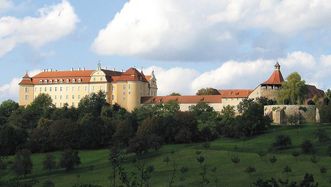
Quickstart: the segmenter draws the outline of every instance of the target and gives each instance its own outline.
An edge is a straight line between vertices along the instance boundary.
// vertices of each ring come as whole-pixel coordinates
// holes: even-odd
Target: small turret
[[[280,70],[280,64],[277,62],[274,67],[275,67],[275,70]]]

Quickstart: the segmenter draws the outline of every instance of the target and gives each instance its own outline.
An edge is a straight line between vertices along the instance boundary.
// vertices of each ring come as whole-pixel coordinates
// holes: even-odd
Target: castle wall
[[[319,121],[319,114],[317,109],[316,106],[312,105],[269,105],[264,107],[264,115],[269,116],[270,116],[274,123],[277,124],[286,124],[287,120],[289,116],[301,114],[301,115],[305,122],[312,123],[320,122]]]

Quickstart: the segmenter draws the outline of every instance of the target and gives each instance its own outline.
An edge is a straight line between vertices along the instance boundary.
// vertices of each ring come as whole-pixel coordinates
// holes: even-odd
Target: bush
[[[273,148],[280,150],[280,149],[284,149],[288,148],[292,145],[291,138],[289,136],[285,135],[279,135],[275,138],[275,142],[272,145]]]
[[[316,153],[315,152],[315,150],[313,144],[310,142],[312,141],[306,140],[303,142],[302,141],[301,148],[302,152],[306,154]]]

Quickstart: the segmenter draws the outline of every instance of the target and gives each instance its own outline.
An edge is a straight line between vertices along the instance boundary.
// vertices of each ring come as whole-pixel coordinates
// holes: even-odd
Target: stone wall
[[[312,123],[318,123],[320,122],[318,109],[313,105],[269,105],[264,107],[264,115],[270,116],[273,121],[273,123],[278,124],[286,124],[287,122],[288,117],[292,115],[296,115],[300,114],[305,122]]]

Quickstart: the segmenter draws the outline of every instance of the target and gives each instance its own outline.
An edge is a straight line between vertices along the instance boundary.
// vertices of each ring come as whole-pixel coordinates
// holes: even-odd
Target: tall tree
[[[25,149],[21,150],[20,150],[16,153],[14,162],[12,167],[13,167],[14,172],[18,175],[26,175],[31,173],[32,172],[32,168],[33,166],[32,161],[30,157],[31,153],[29,150]]]
[[[217,89],[213,88],[201,88],[203,89],[199,89],[196,94],[197,95],[220,95],[219,91]]]
[[[306,84],[305,86],[305,81],[301,79],[301,77],[298,72],[294,72],[287,77],[287,80],[282,83],[282,88],[279,92],[278,97],[278,102],[282,104],[303,104],[307,95],[308,91]]]

